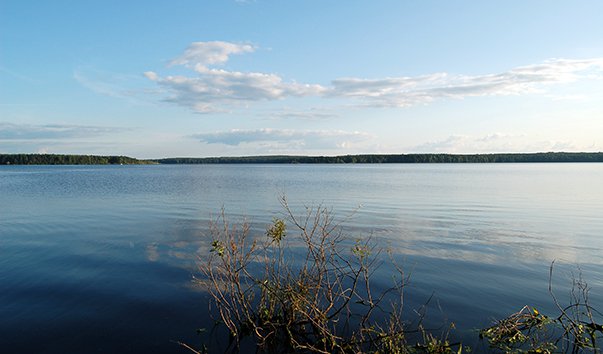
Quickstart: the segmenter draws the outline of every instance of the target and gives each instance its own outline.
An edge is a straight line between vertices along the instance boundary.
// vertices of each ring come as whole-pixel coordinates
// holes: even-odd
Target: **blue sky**
[[[603,151],[603,2],[599,1],[299,1],[135,1],[54,1],[0,0],[0,153],[35,153],[116,154],[144,158],[179,156],[227,156],[285,154],[326,155],[373,153],[449,152],[460,153],[560,151]]]

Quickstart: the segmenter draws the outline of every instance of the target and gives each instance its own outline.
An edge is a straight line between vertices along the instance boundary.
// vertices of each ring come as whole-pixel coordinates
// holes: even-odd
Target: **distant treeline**
[[[519,163],[574,162],[603,162],[603,152],[587,153],[550,152],[546,153],[516,153],[494,154],[400,154],[384,155],[380,154],[360,155],[328,156],[288,156],[284,155],[270,156],[218,157],[200,158],[171,158],[148,160],[141,160],[125,156],[64,155],[54,154],[0,154],[0,165],[87,165],[128,164],[292,164],[301,163],[305,164],[364,163]]]
[[[603,162],[603,152],[589,153],[546,152],[548,153],[514,153],[492,154],[406,154],[384,155],[380,154],[362,155],[327,156],[257,156],[233,157],[187,158],[169,158],[154,160],[153,161],[162,164],[258,164],[262,163],[285,164],[306,163],[310,164],[323,163],[519,163],[574,162]]]
[[[0,165],[95,165],[118,164],[149,164],[155,162],[144,160],[140,160],[124,156],[104,156],[82,155],[39,154],[0,154]]]

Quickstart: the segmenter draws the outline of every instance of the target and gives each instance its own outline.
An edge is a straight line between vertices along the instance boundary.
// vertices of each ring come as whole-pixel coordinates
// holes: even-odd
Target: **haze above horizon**
[[[0,153],[33,153],[123,155],[139,158],[265,155],[313,155],[447,153],[487,153],[603,150],[603,24],[600,20],[603,3],[597,0],[476,2],[412,1],[233,1],[60,1],[46,2],[0,0]]]

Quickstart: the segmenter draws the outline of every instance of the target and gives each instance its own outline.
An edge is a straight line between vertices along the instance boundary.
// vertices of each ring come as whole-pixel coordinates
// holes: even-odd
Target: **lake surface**
[[[578,265],[591,288],[591,304],[603,310],[603,164],[423,164],[415,165],[189,165],[127,166],[0,166],[0,347],[7,352],[65,353],[70,352],[184,352],[174,341],[199,345],[203,339],[195,329],[209,326],[208,295],[190,281],[197,272],[197,262],[207,254],[209,223],[223,208],[231,220],[239,221],[246,217],[260,235],[273,218],[282,214],[278,196],[285,194],[295,212],[305,205],[322,205],[332,209],[336,217],[347,218],[342,231],[353,239],[371,236],[380,247],[389,248],[398,262],[412,273],[405,306],[416,309],[433,294],[442,310],[430,310],[431,318],[453,320],[459,329],[452,334],[468,345],[480,347],[475,330],[528,304],[555,314],[548,290],[549,265],[555,260],[554,284],[560,301],[567,300],[571,276]],[[377,274],[377,280],[384,282],[389,277]]]

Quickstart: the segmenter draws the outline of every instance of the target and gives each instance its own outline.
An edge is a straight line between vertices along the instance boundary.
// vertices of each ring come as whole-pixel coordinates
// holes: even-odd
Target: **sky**
[[[66,1],[0,0],[0,153],[36,153],[124,155],[140,158],[270,155],[340,155],[353,154],[541,152],[548,151],[603,151],[603,0],[414,1],[406,0],[337,1],[327,0],[192,0]]]

